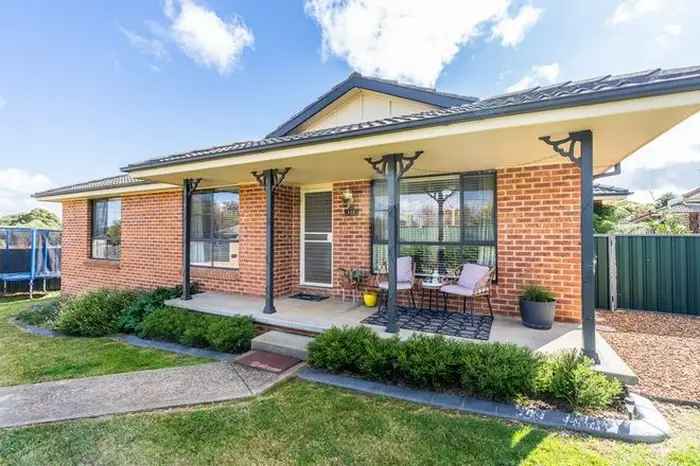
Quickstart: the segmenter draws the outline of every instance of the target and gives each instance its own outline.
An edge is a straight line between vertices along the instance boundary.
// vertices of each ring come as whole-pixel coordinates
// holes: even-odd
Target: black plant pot
[[[522,300],[520,302],[520,312],[523,325],[530,328],[544,330],[551,329],[554,320],[555,310],[555,302],[537,302]]]

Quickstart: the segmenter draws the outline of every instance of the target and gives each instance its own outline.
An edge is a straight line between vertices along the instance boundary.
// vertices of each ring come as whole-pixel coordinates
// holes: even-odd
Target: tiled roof
[[[422,87],[403,83],[397,81],[364,76],[354,71],[350,76],[295,114],[266,136],[266,138],[286,136],[297,127],[330,105],[343,95],[353,89],[365,89],[428,104],[440,108],[447,108],[477,101],[477,97],[470,97],[438,91],[433,88]]]
[[[152,183],[146,180],[142,180],[134,178],[127,174],[100,179],[52,189],[33,194],[33,197],[45,197],[101,190],[125,187],[148,184]]]
[[[609,185],[594,183],[593,188],[594,196],[627,196],[633,194],[628,189]]]
[[[443,109],[346,125],[298,134],[241,142],[199,150],[158,157],[123,167],[124,171],[163,166],[272,149],[390,131],[501,116],[536,111],[673,93],[700,89],[700,66],[665,70],[659,69],[637,73],[613,76],[609,75],[575,82],[570,81],[559,84],[500,95],[474,102]]]
[[[668,207],[674,213],[681,214],[700,213],[700,203],[688,203],[683,202]]]

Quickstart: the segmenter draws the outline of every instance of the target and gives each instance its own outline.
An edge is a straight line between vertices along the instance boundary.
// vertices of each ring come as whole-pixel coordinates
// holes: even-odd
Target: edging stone
[[[635,394],[629,395],[633,402],[636,419],[630,420],[611,419],[565,412],[558,410],[547,410],[517,406],[511,404],[422,390],[370,381],[354,377],[334,374],[311,368],[303,368],[297,375],[304,380],[348,389],[367,394],[379,395],[441,408],[481,415],[495,417],[553,428],[581,432],[596,436],[638,443],[659,443],[670,437],[670,429],[664,417],[648,399]]]

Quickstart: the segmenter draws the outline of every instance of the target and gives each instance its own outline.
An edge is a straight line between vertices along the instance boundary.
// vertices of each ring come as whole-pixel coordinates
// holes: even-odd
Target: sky
[[[259,139],[354,71],[426,86],[444,91],[480,97],[556,82],[650,69],[700,65],[700,3],[695,0],[493,0],[489,2],[460,0],[265,0],[96,0],[92,1],[4,0],[0,6],[0,214],[15,213],[40,205],[59,212],[59,205],[34,201],[29,194],[45,189],[118,174],[123,165],[157,156],[245,140]],[[631,189],[635,200],[648,201],[666,191],[683,192],[700,185],[700,116],[695,116],[662,136],[623,162],[623,174],[600,181]]]

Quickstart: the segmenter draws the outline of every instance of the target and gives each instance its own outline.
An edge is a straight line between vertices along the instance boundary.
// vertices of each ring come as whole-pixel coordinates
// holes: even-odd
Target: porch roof
[[[202,178],[201,188],[254,182],[250,171],[289,167],[293,168],[285,180],[291,184],[312,184],[348,180],[370,179],[375,175],[363,158],[395,152],[410,153],[418,150],[425,151],[414,167],[415,174],[442,173],[558,163],[564,161],[538,140],[541,135],[559,135],[586,129],[593,131],[593,157],[594,173],[603,172],[688,117],[700,110],[700,66],[665,70],[658,69],[639,73],[602,77],[535,88],[497,96],[437,110],[330,128],[298,134],[247,141],[159,157],[128,165],[122,169],[138,181],[127,190],[149,190],[158,188],[141,182],[150,181],[164,188],[181,186],[184,178]],[[60,200],[106,192],[90,182],[40,193],[35,196],[43,200]]]
[[[210,159],[223,156],[244,154],[267,149],[279,148],[362,135],[412,128],[497,117],[536,111],[558,109],[614,101],[700,90],[700,66],[665,70],[659,69],[623,75],[609,75],[578,81],[570,81],[543,87],[535,87],[522,91],[504,94],[448,108],[329,128],[292,135],[240,142],[198,150],[158,157],[127,165],[123,170],[127,172],[142,169]]]

